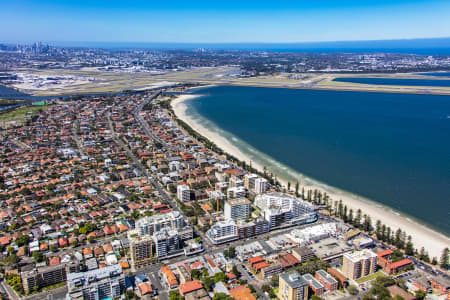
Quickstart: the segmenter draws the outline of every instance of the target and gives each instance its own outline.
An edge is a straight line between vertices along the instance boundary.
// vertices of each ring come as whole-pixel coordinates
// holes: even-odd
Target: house
[[[235,299],[244,300],[256,300],[255,296],[251,293],[251,291],[248,287],[244,286],[240,285],[242,286],[239,286],[230,290],[229,292],[231,296]]]
[[[182,284],[180,284],[179,289],[181,295],[184,296],[190,293],[198,290],[203,289],[203,287],[202,283],[198,280],[193,280],[195,281],[189,281]]]

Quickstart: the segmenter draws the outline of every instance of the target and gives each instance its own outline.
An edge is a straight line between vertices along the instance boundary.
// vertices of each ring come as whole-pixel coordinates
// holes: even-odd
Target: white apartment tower
[[[237,199],[232,199],[225,202],[224,213],[225,217],[228,221],[230,219],[234,220],[247,219],[250,215],[251,204],[249,200],[245,198],[239,198]]]

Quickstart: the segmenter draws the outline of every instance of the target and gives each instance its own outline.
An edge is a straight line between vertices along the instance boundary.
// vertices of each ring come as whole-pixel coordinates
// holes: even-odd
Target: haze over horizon
[[[216,3],[201,0],[191,3],[176,0],[168,3],[141,0],[130,2],[100,0],[92,4],[91,1],[20,0],[0,4],[0,39],[4,42],[20,42],[47,41],[61,42],[76,41],[92,42],[193,43],[290,43],[348,41],[360,41],[450,37],[450,2],[441,0],[426,1],[422,0],[407,1],[403,0],[388,1],[384,0],[376,1],[326,0],[313,3],[302,1],[295,2],[282,0],[275,3],[268,1],[231,1]]]

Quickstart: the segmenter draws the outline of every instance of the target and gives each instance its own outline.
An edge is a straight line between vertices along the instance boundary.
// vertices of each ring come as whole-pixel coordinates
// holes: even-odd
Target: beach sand
[[[312,189],[317,189],[327,193],[333,201],[340,200],[355,212],[358,208],[365,214],[371,215],[372,221],[372,225],[375,226],[377,220],[380,220],[394,231],[400,228],[412,237],[415,248],[419,249],[423,247],[428,251],[430,258],[435,257],[440,258],[442,251],[445,247],[450,247],[450,238],[407,217],[385,206],[362,198],[348,192],[340,191],[336,188],[327,188],[326,185],[305,185],[305,190]],[[264,167],[254,159],[252,160],[227,139],[208,129],[186,114],[186,105],[184,101],[197,97],[196,95],[181,95],[171,102],[172,107],[177,117],[187,123],[193,129],[213,142],[220,148],[226,152],[247,163],[252,162],[252,166],[262,172]],[[282,184],[287,185],[287,180],[283,180],[283,174],[275,174],[279,177]]]

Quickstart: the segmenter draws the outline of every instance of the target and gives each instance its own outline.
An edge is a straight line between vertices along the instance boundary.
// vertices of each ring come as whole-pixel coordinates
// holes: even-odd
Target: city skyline
[[[381,40],[450,37],[450,21],[447,17],[450,11],[450,3],[443,1],[367,1],[356,3],[352,1],[324,1],[313,3],[280,1],[276,3],[248,1],[244,3],[233,1],[225,3],[210,3],[203,1],[188,4],[178,1],[170,4],[139,1],[131,3],[122,3],[118,1],[99,1],[92,3],[85,1],[47,1],[18,1],[0,4],[0,27],[9,29],[1,34],[2,42],[28,42],[36,40],[58,42],[76,41],[93,42],[153,42],[166,43],[170,42],[187,43],[290,43],[338,41]]]

